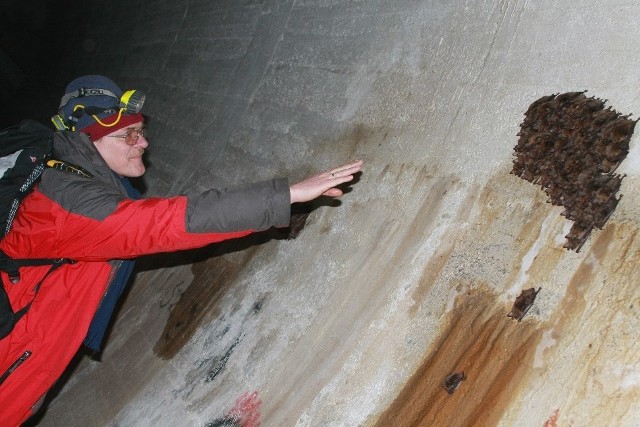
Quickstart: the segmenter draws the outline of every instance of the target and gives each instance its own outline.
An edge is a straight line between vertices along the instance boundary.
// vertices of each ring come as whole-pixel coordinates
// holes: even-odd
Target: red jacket
[[[32,407],[50,388],[60,376],[82,343],[94,314],[121,260],[147,254],[196,248],[227,239],[244,236],[254,231],[288,224],[290,209],[289,188],[285,178],[256,184],[241,190],[226,191],[210,190],[199,195],[129,200],[122,185],[108,167],[88,138],[82,134],[65,132],[56,134],[54,145],[57,157],[81,166],[94,175],[93,179],[53,169],[47,170],[35,191],[25,198],[19,209],[10,232],[0,243],[0,249],[13,258],[70,258],[78,262],[61,266],[45,279],[35,299],[33,288],[48,271],[50,266],[22,267],[20,283],[11,285],[5,272],[0,274],[15,312],[34,300],[26,315],[18,321],[10,335],[0,341],[0,375],[12,369],[0,387],[0,426],[18,425],[32,415]]]

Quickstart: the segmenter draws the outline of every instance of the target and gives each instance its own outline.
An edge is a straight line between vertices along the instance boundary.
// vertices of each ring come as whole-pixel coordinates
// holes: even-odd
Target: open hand
[[[361,170],[363,163],[362,159],[353,162],[340,166],[304,179],[304,180],[290,186],[291,203],[310,201],[322,195],[333,197],[340,197],[343,193],[337,186],[343,183],[353,180],[353,175]]]

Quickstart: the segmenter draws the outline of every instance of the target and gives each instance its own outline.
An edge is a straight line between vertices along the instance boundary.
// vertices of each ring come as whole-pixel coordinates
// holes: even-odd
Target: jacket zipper
[[[113,267],[108,279],[104,294],[103,294],[97,307],[94,313],[94,315],[99,311],[102,305],[111,285],[123,263],[122,260],[116,260],[118,264],[114,267]]]
[[[30,357],[32,353],[30,350],[26,350],[0,377],[0,385],[23,363]]]

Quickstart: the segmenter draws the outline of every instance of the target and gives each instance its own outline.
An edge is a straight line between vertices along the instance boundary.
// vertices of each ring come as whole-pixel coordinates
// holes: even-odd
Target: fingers
[[[321,195],[333,197],[339,197],[343,195],[343,191],[335,186],[354,180],[354,176],[353,175],[361,170],[363,162],[358,160],[327,171],[326,175],[330,180],[328,184],[332,186]]]
[[[329,170],[315,175],[295,184],[290,187],[290,198],[292,203],[308,201],[322,195],[333,197],[338,197],[342,195],[343,191],[335,186],[354,180],[353,175],[361,170],[363,162],[359,160]]]
[[[334,179],[339,179],[350,176],[360,171],[362,167],[363,162],[362,160],[358,160],[353,162],[334,168],[326,172],[327,175]]]

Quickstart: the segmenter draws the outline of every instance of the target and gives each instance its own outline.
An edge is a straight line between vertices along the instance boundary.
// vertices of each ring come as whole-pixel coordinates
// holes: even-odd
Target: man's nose
[[[149,144],[147,139],[142,135],[139,135],[135,145],[136,146],[144,148],[147,148]]]

